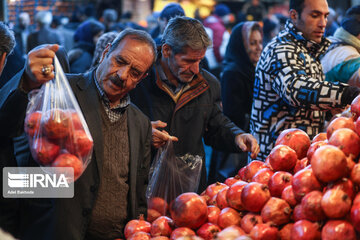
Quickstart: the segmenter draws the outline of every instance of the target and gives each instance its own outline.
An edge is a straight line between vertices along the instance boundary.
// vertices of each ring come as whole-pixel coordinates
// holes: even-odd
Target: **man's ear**
[[[6,63],[6,59],[7,55],[6,53],[3,53],[0,58],[0,76],[2,72]]]
[[[108,43],[106,47],[102,53],[101,58],[99,61],[99,64],[103,61],[106,56],[107,52],[108,53],[111,46],[111,43]]]
[[[289,11],[290,20],[291,18],[292,21],[296,21],[298,18],[298,14],[296,10],[292,9]]]
[[[166,58],[170,57],[172,49],[171,49],[170,45],[169,45],[165,43],[164,45],[163,43],[161,50],[162,56]]]

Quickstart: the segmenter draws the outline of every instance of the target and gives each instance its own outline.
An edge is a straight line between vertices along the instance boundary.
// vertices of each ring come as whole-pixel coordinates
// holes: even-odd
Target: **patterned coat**
[[[325,37],[320,44],[305,39],[289,20],[284,31],[280,32],[266,47],[262,53],[256,69],[256,73],[254,85],[254,91],[250,127],[251,132],[259,142],[260,148],[259,160],[264,160],[271,150],[278,136],[283,130],[291,128],[298,128],[304,130],[311,138],[323,130],[326,111],[336,108],[340,108],[345,106],[349,103],[349,99],[343,98],[343,94],[348,85],[341,83],[336,84],[324,81],[325,77],[320,61],[320,57],[327,49],[330,43]]]

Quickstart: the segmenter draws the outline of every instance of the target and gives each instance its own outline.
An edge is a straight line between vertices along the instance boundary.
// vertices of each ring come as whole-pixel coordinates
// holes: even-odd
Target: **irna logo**
[[[34,174],[30,174],[12,173],[8,172],[8,186],[12,188],[46,188],[50,187],[55,188],[69,188],[69,185],[67,180],[65,174],[50,174],[44,173]]]

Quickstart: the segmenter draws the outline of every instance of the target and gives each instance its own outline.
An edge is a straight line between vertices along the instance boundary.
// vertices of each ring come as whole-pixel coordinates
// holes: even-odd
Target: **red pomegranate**
[[[245,167],[244,174],[244,181],[250,181],[252,178],[260,169],[265,168],[267,167],[264,162],[256,160],[255,160],[251,162]]]
[[[349,222],[342,220],[331,220],[326,223],[322,229],[321,234],[321,239],[324,240],[335,240],[339,239],[348,240],[357,240],[355,231],[353,227]]]
[[[259,223],[263,223],[262,218],[261,216],[253,213],[249,212],[241,219],[241,227],[246,233],[250,233],[252,229],[255,225]]]
[[[218,219],[218,217],[221,211],[217,206],[211,205],[209,206],[207,206],[207,210],[208,214],[207,217],[209,223],[213,223],[213,224],[217,225]]]
[[[245,166],[243,167],[239,170],[237,174],[240,178],[240,180],[246,181],[245,176],[245,170],[247,166]]]
[[[357,193],[355,196],[354,200],[353,201],[353,205],[354,205],[358,203],[360,203],[360,193]]]
[[[305,219],[313,222],[318,221],[324,220],[325,218],[325,214],[321,206],[321,201],[323,196],[322,192],[318,191],[313,191],[308,193],[303,197],[301,202],[301,206]]]
[[[247,183],[243,181],[238,181],[238,182],[232,185],[228,190],[226,196],[229,207],[231,207],[237,210],[242,210],[244,209],[242,205],[241,198],[241,194],[243,189]]]
[[[44,138],[38,138],[31,144],[33,153],[35,153],[35,158],[38,162],[40,165],[47,166],[53,162],[55,158],[59,155],[60,151],[60,147],[56,144],[52,143]]]
[[[90,136],[88,136],[84,130],[74,130],[76,131],[72,131],[65,144],[65,147],[68,151],[70,153],[80,157],[84,157],[89,155],[91,153],[93,145],[93,141]]]
[[[355,229],[359,232],[360,232],[360,202],[355,203],[355,201],[351,208],[350,213],[350,215],[351,221]]]
[[[281,197],[282,192],[284,188],[292,184],[292,181],[293,177],[290,173],[283,171],[276,171],[270,179],[268,185],[271,196],[276,197]]]
[[[356,115],[355,116],[356,118],[360,116],[360,95],[355,98],[353,100],[350,107],[352,113]]]
[[[253,182],[246,184],[242,191],[241,195],[241,199],[243,207],[247,210],[253,212],[260,212],[262,208],[265,204],[270,198],[270,193],[267,185],[262,184],[254,182]]]
[[[305,216],[303,211],[302,208],[301,204],[299,204],[295,206],[293,212],[293,218],[294,222],[301,220],[305,220]]]
[[[218,193],[217,195],[216,193],[216,204],[220,209],[224,209],[224,208],[228,207],[227,197],[226,199],[227,192],[229,188],[230,187],[228,187],[221,189]]]
[[[129,240],[150,240],[150,238],[151,238],[149,233],[144,232],[140,231],[141,232],[136,232],[133,234],[128,238],[126,239]]]
[[[274,170],[271,165],[270,162],[270,160],[269,155],[268,155],[265,160],[265,164],[269,169]]]
[[[310,163],[310,162],[306,156],[305,158],[304,158],[300,160],[298,159],[294,168],[293,171],[294,174],[308,166]]]
[[[279,239],[284,240],[291,240],[291,234],[292,228],[294,224],[295,223],[289,223],[284,226],[283,226],[279,232]]]
[[[237,176],[227,178],[224,182],[226,185],[230,187],[230,186],[238,181],[241,181],[241,179],[239,175],[235,175]]]
[[[174,227],[174,225],[173,220],[168,217],[164,216],[161,216],[154,221],[153,221],[151,225],[151,229],[150,233],[152,237],[161,236],[165,236],[170,237],[172,231]]]
[[[338,117],[331,121],[327,128],[327,139],[331,139],[330,138],[332,134],[332,133],[338,129],[343,128],[348,128],[355,131],[355,126],[354,122],[352,118],[342,117]]]
[[[68,136],[71,129],[70,124],[71,124],[70,119],[70,115],[66,112],[60,109],[53,109],[46,111],[43,117],[43,126],[46,134],[49,139],[60,139],[64,138]]]
[[[146,220],[151,223],[159,217],[162,215],[157,211],[153,209],[147,209],[147,218]]]
[[[277,240],[278,238],[278,229],[268,224],[258,224],[251,230],[250,234],[250,238],[251,236],[252,240]]]
[[[217,225],[210,223],[205,223],[196,231],[197,235],[201,237],[205,240],[210,240],[215,239],[216,234],[222,230]]]
[[[264,169],[261,169],[253,176],[251,181],[253,182],[257,182],[263,184],[268,184],[269,181],[271,177],[274,173],[271,169],[267,168],[262,168]]]
[[[292,207],[296,206],[297,202],[295,198],[293,190],[292,185],[288,185],[290,186],[286,186],[283,190],[281,197],[284,200]]]
[[[352,182],[358,185],[360,185],[360,163],[357,163],[352,169],[350,174],[350,178]]]
[[[189,193],[184,193],[178,196],[172,203],[170,207],[170,211],[171,217],[174,221],[175,225],[178,227],[186,227],[196,229],[202,225],[207,219],[207,207],[206,203],[203,198],[201,198],[198,194],[191,192],[187,192]]]
[[[360,137],[360,119],[359,116],[355,122],[355,131]]]
[[[292,170],[295,166],[298,158],[296,153],[293,149],[288,146],[284,145],[276,145],[272,150],[269,155],[269,161],[274,171],[292,171]]]
[[[280,145],[284,145],[288,146],[296,152],[298,160],[303,158],[306,157],[306,154],[311,142],[309,137],[306,132],[300,129],[290,128],[292,129],[287,129],[281,132],[276,141],[275,146]],[[274,167],[271,162],[270,162],[273,167]]]
[[[165,236],[156,236],[158,237],[153,237],[149,239],[151,240],[169,240],[169,238]],[[114,239],[117,240],[122,240],[120,239]]]
[[[51,166],[54,167],[72,167],[74,171],[74,181],[78,179],[82,173],[84,169],[83,163],[79,158],[74,155],[66,153],[62,154],[60,154],[54,161]]]
[[[344,152],[346,156],[350,156],[352,159],[356,159],[358,156],[360,152],[360,138],[356,132],[350,129],[345,128],[341,128],[333,132],[328,142],[331,145],[335,146],[339,148]]]
[[[327,139],[327,133],[325,132],[320,132],[322,133],[318,133],[312,140],[312,143],[319,141],[326,141]]]
[[[28,136],[32,137],[37,133],[39,133],[41,122],[42,113],[40,111],[36,111],[27,115],[25,119],[24,126],[24,130],[27,134]]]
[[[160,213],[161,215],[165,216],[168,210],[168,205],[166,201],[163,198],[159,197],[153,197],[149,199],[147,204],[149,209],[153,209]]]
[[[325,214],[328,218],[341,218],[346,216],[349,212],[351,208],[351,200],[349,196],[343,191],[340,189],[328,189],[324,194],[321,201],[321,206]]]
[[[175,240],[181,237],[190,236],[194,236],[196,235],[194,231],[192,229],[185,227],[182,227],[174,229],[172,233],[171,234],[170,238],[171,240]]]
[[[347,162],[345,154],[338,148],[334,146],[329,145],[325,145],[317,149],[314,154],[311,161],[311,165],[316,178],[325,183],[338,180],[346,175],[347,171]]]
[[[124,232],[125,236],[126,240],[127,239],[132,235],[137,232],[139,232],[150,233],[151,229],[151,224],[148,222],[144,220],[144,216],[142,215],[141,214],[138,220],[135,220],[135,219],[128,222],[125,226]],[[149,238],[150,240],[150,237]]]
[[[313,155],[318,148],[322,146],[327,145],[328,143],[324,141],[316,141],[318,142],[313,142],[310,146],[307,153],[307,158],[309,162],[309,164],[311,164],[311,160]]]
[[[306,239],[317,240],[321,240],[321,235],[320,228],[318,223],[314,223],[307,220],[300,220],[295,222],[292,228],[291,233],[291,239],[294,240],[301,240]]]
[[[83,128],[83,127],[82,123],[80,119],[80,117],[77,112],[73,111],[70,111],[70,116],[71,122],[73,129],[78,130],[84,129]]]
[[[218,220],[218,225],[223,229],[229,226],[236,225],[236,226],[240,226],[241,217],[239,213],[235,210],[231,208],[227,207],[227,208],[222,209],[219,215]]]
[[[205,194],[211,199],[222,189],[226,187],[227,187],[227,185],[223,183],[217,182],[215,183],[214,183],[210,185],[206,188],[206,190]]]
[[[322,190],[322,186],[320,182],[318,181],[313,172],[312,168],[304,168],[306,169],[301,170],[294,175],[293,177],[292,186],[295,198],[299,203],[304,195],[314,190]]]
[[[329,183],[325,189],[325,191],[329,189],[340,189],[344,191],[350,198],[352,200],[354,199],[355,195],[355,191],[353,182],[349,179],[347,178],[343,178],[335,182]]]
[[[245,235],[245,232],[240,227],[233,225],[234,226],[230,226],[224,229],[217,234],[216,237],[217,240],[223,240],[236,239],[238,237]]]
[[[292,214],[292,211],[288,203],[284,200],[279,198],[273,197],[271,197],[264,206],[261,211],[261,216],[264,222],[271,222],[279,226],[286,224],[290,221],[290,218]]]

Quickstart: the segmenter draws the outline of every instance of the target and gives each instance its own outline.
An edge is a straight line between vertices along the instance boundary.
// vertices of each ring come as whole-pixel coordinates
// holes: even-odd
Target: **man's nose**
[[[195,62],[197,63],[193,63],[190,67],[190,71],[195,74],[198,74],[199,72],[199,62]]]
[[[319,26],[325,28],[327,23],[327,17],[323,16],[322,16],[319,23]]]
[[[127,67],[121,67],[117,72],[117,74],[122,81],[123,79],[123,81],[127,79],[129,72],[129,68]]]

